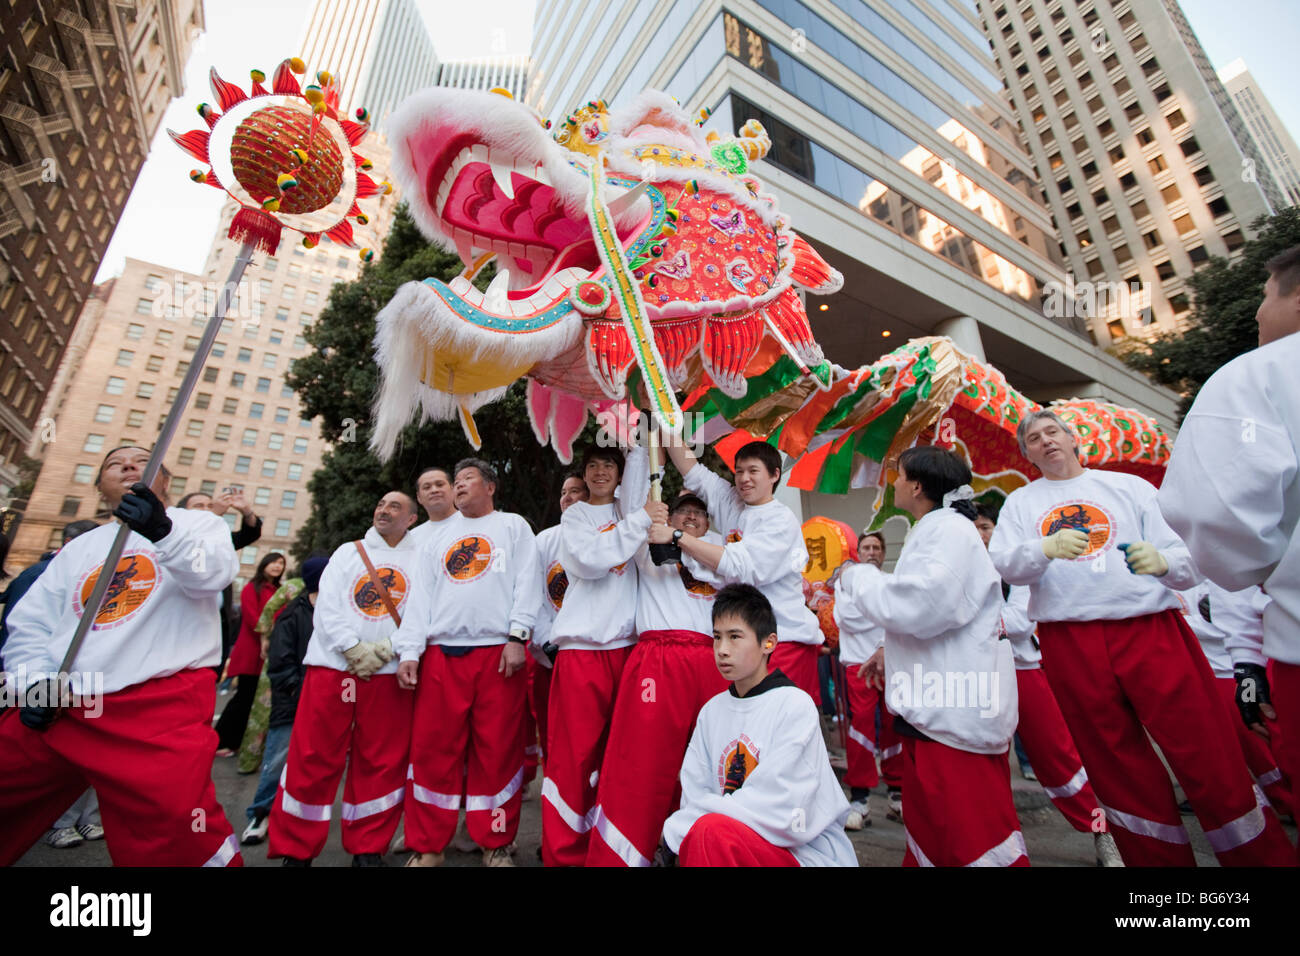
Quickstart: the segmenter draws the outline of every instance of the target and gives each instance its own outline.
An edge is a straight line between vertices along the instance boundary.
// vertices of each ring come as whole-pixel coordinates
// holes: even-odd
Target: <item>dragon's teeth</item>
[[[515,194],[512,179],[513,168],[509,166],[505,166],[493,163],[490,167],[493,177],[497,185],[508,198],[513,199]]]

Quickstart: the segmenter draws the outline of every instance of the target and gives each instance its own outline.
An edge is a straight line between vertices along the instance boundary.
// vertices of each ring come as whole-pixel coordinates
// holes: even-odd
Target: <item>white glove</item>
[[[383,664],[387,664],[395,657],[390,638],[385,638],[381,640],[370,644],[375,654]]]
[[[1167,561],[1151,542],[1139,541],[1130,544],[1120,543],[1117,547],[1125,553],[1127,566],[1132,573],[1159,576],[1164,575],[1169,569]]]
[[[1050,559],[1065,559],[1070,560],[1080,557],[1087,550],[1089,543],[1089,535],[1082,531],[1066,528],[1044,537],[1041,542],[1042,551]]]
[[[376,653],[373,644],[366,642],[358,642],[357,644],[347,649],[343,653],[348,662],[348,671],[366,681],[383,666],[384,662]]]

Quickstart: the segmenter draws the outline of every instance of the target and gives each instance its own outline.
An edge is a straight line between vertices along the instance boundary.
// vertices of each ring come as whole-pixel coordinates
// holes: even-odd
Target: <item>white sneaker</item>
[[[891,789],[888,793],[888,804],[887,819],[902,822],[903,818],[903,812],[901,795],[901,791]]]
[[[269,826],[269,816],[255,817],[247,826],[241,837],[241,845],[256,845],[262,843],[266,837]]]
[[[1094,841],[1097,863],[1101,867],[1125,867],[1124,863],[1113,838],[1108,832],[1094,833]]]
[[[410,856],[403,867],[438,867],[443,865],[445,856],[441,853],[422,853],[416,852]]]
[[[45,837],[45,842],[52,847],[60,849],[70,848],[84,843],[84,839],[74,826],[50,830]]]
[[[869,804],[864,801],[855,801],[850,803],[850,812],[844,825],[846,830],[859,831],[871,825]]]
[[[85,824],[79,824],[76,828],[78,833],[87,841],[93,841],[103,839],[104,835],[104,830],[102,825],[94,823],[87,823]]]

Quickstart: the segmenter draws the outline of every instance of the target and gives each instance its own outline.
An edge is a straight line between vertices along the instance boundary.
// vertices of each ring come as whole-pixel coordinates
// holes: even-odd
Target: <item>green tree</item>
[[[1148,342],[1133,339],[1117,350],[1122,360],[1182,394],[1179,415],[1180,423],[1203,385],[1220,366],[1258,346],[1258,329],[1254,316],[1263,296],[1262,288],[1269,275],[1263,265],[1273,256],[1300,243],[1300,208],[1290,208],[1271,217],[1261,217],[1251,225],[1258,235],[1244,245],[1241,257],[1234,261],[1216,257],[1189,280],[1193,307],[1187,328],[1181,332],[1163,334]]]
[[[476,418],[483,444],[477,453],[471,449],[458,422],[438,422],[407,426],[394,459],[383,463],[369,450],[371,405],[379,381],[373,346],[376,313],[385,306],[402,283],[434,276],[448,281],[462,270],[460,260],[425,241],[404,204],[399,206],[380,258],[364,267],[357,280],[335,286],[318,320],[305,334],[314,350],[296,362],[286,380],[299,394],[304,418],[320,417],[323,437],[333,445],[307,486],[313,500],[312,515],[299,531],[292,552],[299,560],[316,551],[330,552],[340,544],[359,537],[371,523],[374,505],[384,493],[397,488],[413,494],[419,472],[429,466],[453,467],[457,460],[474,455],[497,467],[502,479],[496,500],[497,508],[522,514],[538,530],[558,521],[560,487],[568,471],[550,447],[539,446],[528,420],[522,382],[515,383],[504,398],[477,411]],[[595,424],[590,421],[574,447],[594,438]],[[493,273],[489,268],[477,281],[485,288]]]

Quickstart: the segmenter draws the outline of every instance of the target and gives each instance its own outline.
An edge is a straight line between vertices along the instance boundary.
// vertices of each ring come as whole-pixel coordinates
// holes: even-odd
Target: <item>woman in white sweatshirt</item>
[[[837,601],[852,602],[860,614],[886,628],[883,656],[879,651],[868,663],[868,676],[884,674],[886,697],[905,747],[904,788],[908,801],[906,866],[988,866],[1029,865],[1010,790],[1007,750],[1017,722],[1017,693],[1011,650],[1001,633],[1002,585],[975,527],[968,466],[952,452],[927,445],[903,452],[894,486],[896,504],[916,519],[891,576],[868,564],[857,564],[845,570],[837,587]]]

